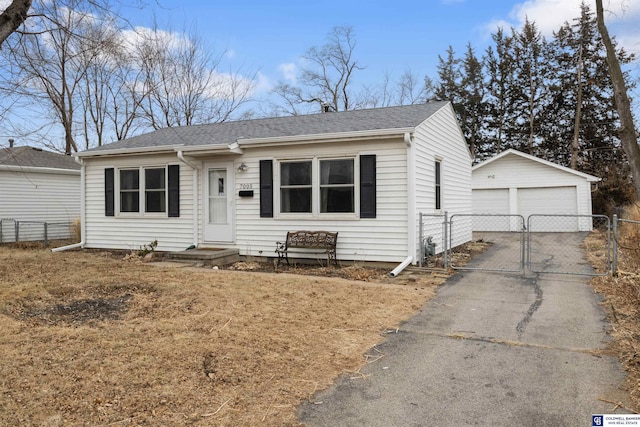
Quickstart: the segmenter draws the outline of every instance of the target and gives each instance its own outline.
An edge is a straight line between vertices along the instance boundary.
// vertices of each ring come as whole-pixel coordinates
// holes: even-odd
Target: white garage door
[[[536,188],[522,188],[518,189],[518,209],[520,214],[526,218],[533,214],[554,215],[577,215],[578,211],[577,206],[577,196],[576,187],[572,186],[564,187]],[[534,217],[531,221],[531,231],[537,232],[544,231],[578,231],[578,220],[574,217]]]
[[[475,214],[494,214],[509,215],[509,189],[474,189],[472,192],[472,212]],[[506,217],[497,217],[484,216],[473,218],[473,231],[509,231],[509,219]]]

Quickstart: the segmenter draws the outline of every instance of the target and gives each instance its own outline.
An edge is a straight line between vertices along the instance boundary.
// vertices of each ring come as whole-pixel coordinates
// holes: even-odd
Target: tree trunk
[[[619,117],[621,126],[619,130],[619,136],[631,170],[635,192],[636,200],[640,200],[640,152],[634,126],[630,103],[628,96],[623,74],[612,42],[604,22],[603,9],[602,0],[596,0],[596,11],[598,28],[607,52],[607,62],[614,90],[614,100]]]
[[[26,19],[28,15],[28,12],[31,6],[32,0],[13,0],[5,10],[0,15],[0,48],[3,42],[14,32],[15,32]]]

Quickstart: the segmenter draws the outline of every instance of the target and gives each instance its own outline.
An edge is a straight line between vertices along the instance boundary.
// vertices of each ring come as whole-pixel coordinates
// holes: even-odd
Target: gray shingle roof
[[[338,112],[234,121],[221,123],[165,128],[95,148],[89,151],[144,148],[177,145],[193,146],[198,145],[225,145],[233,143],[240,139],[284,137],[362,131],[372,131],[386,129],[414,128],[444,106],[447,101],[439,101],[423,104]]]
[[[27,146],[19,146],[21,147],[3,148],[0,149],[0,165],[12,166],[29,167],[47,168],[71,170],[80,170],[81,166],[70,156],[42,150],[43,149]]]

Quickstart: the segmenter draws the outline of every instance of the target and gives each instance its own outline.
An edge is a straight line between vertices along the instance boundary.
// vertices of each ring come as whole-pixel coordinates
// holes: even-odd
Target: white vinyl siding
[[[85,243],[88,248],[122,249],[136,249],[153,241],[158,240],[158,250],[163,251],[180,250],[185,249],[193,243],[193,187],[192,170],[186,165],[179,162],[175,155],[147,155],[139,156],[84,159],[86,179]],[[104,172],[105,168],[125,169],[138,168],[163,168],[170,164],[180,164],[180,217],[170,219],[166,214],[143,216],[105,216],[105,201]],[[116,187],[116,197],[120,196]]]
[[[416,192],[415,196],[417,212],[426,214],[446,213],[450,216],[457,214],[471,214],[471,158],[465,141],[458,126],[452,109],[448,103],[416,129],[411,147],[416,159]],[[456,227],[452,240],[453,248],[472,239],[470,221],[465,220]],[[441,161],[441,210],[435,210],[435,161]],[[444,247],[443,242],[438,237],[442,235],[439,227],[431,232],[434,237],[437,252]],[[419,233],[419,216],[415,225],[416,233]],[[416,242],[416,251],[418,251],[420,242]],[[429,234],[430,230],[425,230],[425,238]]]
[[[322,230],[338,232],[337,259],[396,262],[406,258],[407,244],[407,200],[406,157],[404,144],[400,139],[357,143],[333,143],[313,144],[301,147],[274,147],[246,150],[241,159],[236,160],[235,170],[243,162],[248,166],[247,172],[236,172],[235,202],[236,206],[236,242],[228,247],[237,247],[242,255],[265,256],[274,257],[275,242],[285,239],[287,231],[304,230]],[[324,214],[314,218],[305,216],[259,218],[259,161],[267,159],[303,159],[309,156],[320,158],[353,158],[357,167],[360,154],[376,154],[377,218],[359,218],[357,214],[347,213]],[[254,190],[254,198],[238,197],[238,190],[250,188]],[[274,161],[274,172],[278,166]]]
[[[55,173],[49,172],[44,173],[36,172],[0,170],[0,218],[10,218],[21,221],[71,222],[80,218],[80,171]]]

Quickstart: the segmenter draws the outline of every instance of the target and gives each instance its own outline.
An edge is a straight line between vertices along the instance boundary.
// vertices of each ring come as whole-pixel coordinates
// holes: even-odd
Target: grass
[[[296,425],[296,407],[316,391],[329,386],[340,373],[358,370],[366,361],[366,353],[382,340],[386,330],[395,328],[429,300],[439,279],[414,279],[403,284],[384,284],[352,266],[353,274],[364,277],[368,282],[336,278],[242,271],[164,268],[115,259],[111,253],[74,251],[53,254],[43,249],[0,247],[0,396],[0,425],[60,426],[65,425],[253,425],[276,426]]]
[[[604,297],[602,304],[608,312],[612,328],[612,336],[614,340],[613,350],[618,356],[627,374],[626,388],[630,394],[632,402],[634,408],[640,408],[640,246],[640,224],[628,223],[620,227],[618,239],[619,249],[618,253],[619,273],[617,277],[607,276],[593,278],[592,283],[594,289]],[[602,268],[606,255],[605,235],[594,233],[589,240],[585,242],[590,260],[597,270]],[[640,204],[636,204],[627,208],[622,218],[640,221]]]

